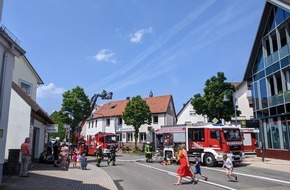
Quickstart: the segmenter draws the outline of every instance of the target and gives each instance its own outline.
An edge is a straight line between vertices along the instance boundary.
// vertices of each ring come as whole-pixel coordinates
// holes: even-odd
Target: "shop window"
[[[133,139],[133,133],[127,133],[127,142],[133,142],[134,137]]]

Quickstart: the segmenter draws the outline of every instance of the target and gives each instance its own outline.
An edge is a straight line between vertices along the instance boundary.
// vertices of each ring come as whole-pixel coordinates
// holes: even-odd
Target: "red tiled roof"
[[[113,101],[98,107],[98,109],[93,111],[93,114],[94,118],[98,118],[114,116],[121,116],[123,113],[125,109],[126,105],[129,100],[122,100],[118,101]],[[143,98],[143,100],[145,100],[147,104],[150,108],[151,113],[166,113],[168,109],[169,104],[172,98],[172,96],[170,95],[165,95],[163,96],[159,96],[147,98]]]

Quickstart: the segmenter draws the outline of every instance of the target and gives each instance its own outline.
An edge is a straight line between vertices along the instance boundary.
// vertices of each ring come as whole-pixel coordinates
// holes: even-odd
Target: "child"
[[[86,170],[87,168],[86,169],[87,165],[87,159],[85,155],[85,153],[83,153],[80,159],[81,168],[82,170]]]
[[[79,169],[81,168],[80,163],[81,155],[78,151],[77,159],[76,168],[80,168]]]
[[[73,159],[72,157],[73,163],[73,168],[76,168],[77,166],[76,167],[77,163],[77,158],[78,152],[77,148],[74,148],[73,155]]]
[[[198,157],[195,157],[195,165],[194,174],[196,178],[196,174],[200,174],[204,179],[206,182],[208,178],[208,177],[203,175],[202,176],[200,164]]]
[[[233,171],[233,164],[230,158],[228,158],[227,154],[224,154],[223,157],[224,163],[222,168],[225,168],[226,170],[226,174],[229,180],[231,180],[231,176],[235,177],[236,182],[237,180],[237,174],[234,174]]]

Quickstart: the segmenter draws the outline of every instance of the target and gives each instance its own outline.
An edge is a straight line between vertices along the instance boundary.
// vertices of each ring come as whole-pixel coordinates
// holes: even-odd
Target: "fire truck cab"
[[[179,126],[181,125],[175,126],[182,129],[185,128],[185,132],[183,133],[188,154],[191,159],[196,156],[200,158],[201,163],[207,166],[211,167],[223,162],[223,154],[227,154],[230,159],[235,163],[239,163],[245,160],[245,155],[243,149],[243,143],[241,134],[239,128],[234,126],[225,126],[220,124],[202,123],[203,124],[184,125],[183,127]],[[176,145],[171,147],[164,147],[164,156],[172,155],[172,159],[176,159]],[[182,135],[182,131],[180,129],[178,136]],[[172,125],[171,128],[175,128]],[[180,144],[181,142],[177,143]]]
[[[100,132],[94,135],[88,136],[87,145],[87,155],[94,155],[96,154],[96,150],[98,146],[101,146],[103,153],[103,154],[107,158],[110,152],[110,146],[113,145],[117,148],[117,146],[116,135],[113,133],[106,133]]]

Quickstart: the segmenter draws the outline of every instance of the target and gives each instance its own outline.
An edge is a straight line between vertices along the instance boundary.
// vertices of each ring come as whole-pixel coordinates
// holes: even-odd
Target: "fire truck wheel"
[[[209,167],[212,167],[216,165],[216,161],[214,156],[211,154],[209,153],[205,155],[204,160],[205,165]]]

